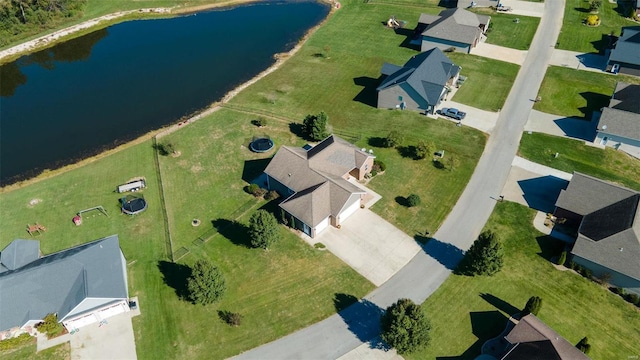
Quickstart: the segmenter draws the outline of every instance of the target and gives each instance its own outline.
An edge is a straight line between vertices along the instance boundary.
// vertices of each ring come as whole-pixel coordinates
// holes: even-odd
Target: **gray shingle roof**
[[[536,354],[533,350],[539,348],[544,351],[551,350],[541,342],[549,341],[555,350],[560,359],[571,360],[588,360],[588,357],[556,332],[532,314],[523,317],[509,333],[504,337],[510,344],[519,344],[536,343],[540,346],[534,346],[526,348],[527,351],[521,353],[524,357],[513,357],[508,359],[537,359]]]
[[[632,84],[621,82],[617,82],[615,90],[611,100],[610,99],[609,107],[620,110],[628,111],[633,113],[640,114],[640,101],[637,99],[640,99],[640,85],[636,84]]]
[[[611,205],[635,194],[637,192],[601,180],[581,173],[575,172],[566,190],[562,190],[557,200],[555,205],[560,208],[565,209],[580,215],[586,215],[604,207]]]
[[[584,216],[578,232],[578,236],[572,250],[573,254],[620,273],[640,280],[640,212],[638,208],[640,197],[638,192],[575,172],[566,190],[561,193],[556,206],[569,210]]]
[[[341,177],[355,168],[360,168],[368,158],[374,157],[336,136],[332,135],[308,150],[284,146],[278,151],[265,170],[267,174],[295,192],[281,203],[280,207],[313,228],[330,215],[337,216],[351,195],[365,193],[360,189]]]
[[[622,34],[618,39],[614,48],[611,52],[609,60],[611,61],[631,64],[640,65],[640,26],[631,26],[629,27],[622,27]]]
[[[480,24],[486,24],[491,17],[474,14],[466,10],[458,8],[453,8],[444,10],[440,13],[438,19],[430,23],[426,22],[435,18],[430,16],[420,17],[420,22],[429,24],[422,34],[424,36],[458,42],[468,44],[473,44],[475,40],[479,37],[482,32],[480,28]]]
[[[599,133],[611,134],[635,140],[640,140],[640,114],[606,107],[602,109],[602,113],[598,121],[597,128]]]
[[[39,241],[35,240],[28,240],[16,239],[4,248],[0,254],[0,272],[10,270],[14,270],[27,264],[39,258]]]
[[[377,89],[377,92],[399,84],[405,83],[415,90],[419,96],[426,100],[428,104],[437,104],[442,93],[443,88],[451,78],[456,76],[459,72],[461,68],[453,63],[439,48],[434,48],[412,57],[407,63],[397,71],[386,78]]]
[[[22,326],[26,321],[40,319],[50,313],[57,313],[59,321],[64,317],[86,298],[115,298],[126,299],[128,295],[124,260],[120,249],[117,235],[108,237],[45,256],[17,269],[0,273],[0,329],[7,329],[17,326]]]

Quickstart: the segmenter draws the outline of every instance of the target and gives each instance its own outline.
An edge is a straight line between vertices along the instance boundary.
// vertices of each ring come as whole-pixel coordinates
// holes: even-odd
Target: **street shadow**
[[[248,248],[253,248],[250,241],[248,234],[248,230],[247,226],[237,221],[227,220],[229,219],[218,218],[220,219],[213,220],[212,224],[222,236],[226,238],[236,245],[241,246]]]
[[[464,251],[452,244],[446,243],[434,238],[430,238],[425,244],[421,246],[425,253],[430,256],[450,270],[455,270],[464,257]]]
[[[189,266],[182,264],[162,260],[157,263],[158,270],[162,273],[164,283],[170,287],[173,288],[176,294],[181,300],[185,300],[188,298],[187,281],[192,274],[192,270]]]
[[[251,183],[262,175],[267,166],[271,160],[271,157],[268,158],[251,160],[246,160],[244,163],[242,175],[242,180],[247,183]],[[267,184],[263,183],[257,183],[262,187],[266,188]]]
[[[333,298],[334,306],[336,310],[336,312],[339,312],[358,302],[358,298],[354,296],[349,294],[339,293],[335,293]]]
[[[353,99],[353,100],[372,107],[377,107],[377,93],[376,88],[381,84],[382,80],[382,75],[377,78],[373,78],[364,76],[358,77],[353,79],[355,85],[363,88]]]
[[[600,111],[601,108],[608,106],[610,95],[606,95],[598,93],[592,92],[583,92],[579,94],[586,100],[587,105],[578,109],[584,114],[584,118],[590,120],[593,112],[596,111]]]
[[[596,128],[595,121],[588,121],[584,119],[576,118],[562,118],[554,120],[554,122],[565,134],[568,137],[579,139],[587,141],[594,141],[596,134]]]
[[[546,176],[517,181],[523,193],[524,200],[527,202],[528,207],[540,211],[547,213],[553,212],[555,208],[555,203],[562,189],[566,189],[568,185],[568,181],[549,175]]]
[[[540,248],[540,252],[538,252],[538,255],[548,261],[552,261],[553,259],[557,258],[567,245],[566,243],[562,241],[548,235],[536,236],[536,240]]]
[[[498,309],[507,314],[511,316],[521,311],[521,310],[507,302],[489,293],[480,293],[480,297],[487,302]]]
[[[380,320],[383,310],[375,304],[365,299],[358,301],[338,312],[339,315],[347,325],[349,330],[361,341],[369,344],[371,348],[381,349],[385,349],[386,345],[376,338],[380,332]],[[353,296],[346,294],[337,294],[333,301],[336,308],[341,307],[353,299]]]

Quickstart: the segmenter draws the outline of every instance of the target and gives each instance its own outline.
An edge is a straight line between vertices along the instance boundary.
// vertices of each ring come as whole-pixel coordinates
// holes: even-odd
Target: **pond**
[[[152,130],[174,123],[222,98],[229,91],[257,75],[275,62],[274,54],[291,50],[308,30],[322,21],[329,13],[329,6],[315,1],[269,1],[204,12],[176,18],[132,21],[112,26],[18,59],[0,67],[0,183],[0,187],[35,176],[45,169],[53,169],[93,155],[131,140]]]

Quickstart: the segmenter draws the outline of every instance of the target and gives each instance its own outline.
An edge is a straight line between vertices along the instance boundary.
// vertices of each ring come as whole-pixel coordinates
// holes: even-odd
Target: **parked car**
[[[442,115],[458,120],[462,120],[466,117],[466,113],[459,110],[455,108],[443,108],[439,113]]]

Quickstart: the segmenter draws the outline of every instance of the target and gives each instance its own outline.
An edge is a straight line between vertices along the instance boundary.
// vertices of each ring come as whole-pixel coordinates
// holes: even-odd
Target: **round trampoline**
[[[250,145],[251,150],[255,152],[261,153],[266,152],[272,149],[274,145],[273,141],[271,139],[264,137],[260,137],[262,138],[254,138]]]
[[[147,203],[144,198],[131,195],[126,195],[128,196],[122,198],[121,201],[122,206],[121,208],[123,212],[130,215],[134,215],[143,212],[147,207]]]

